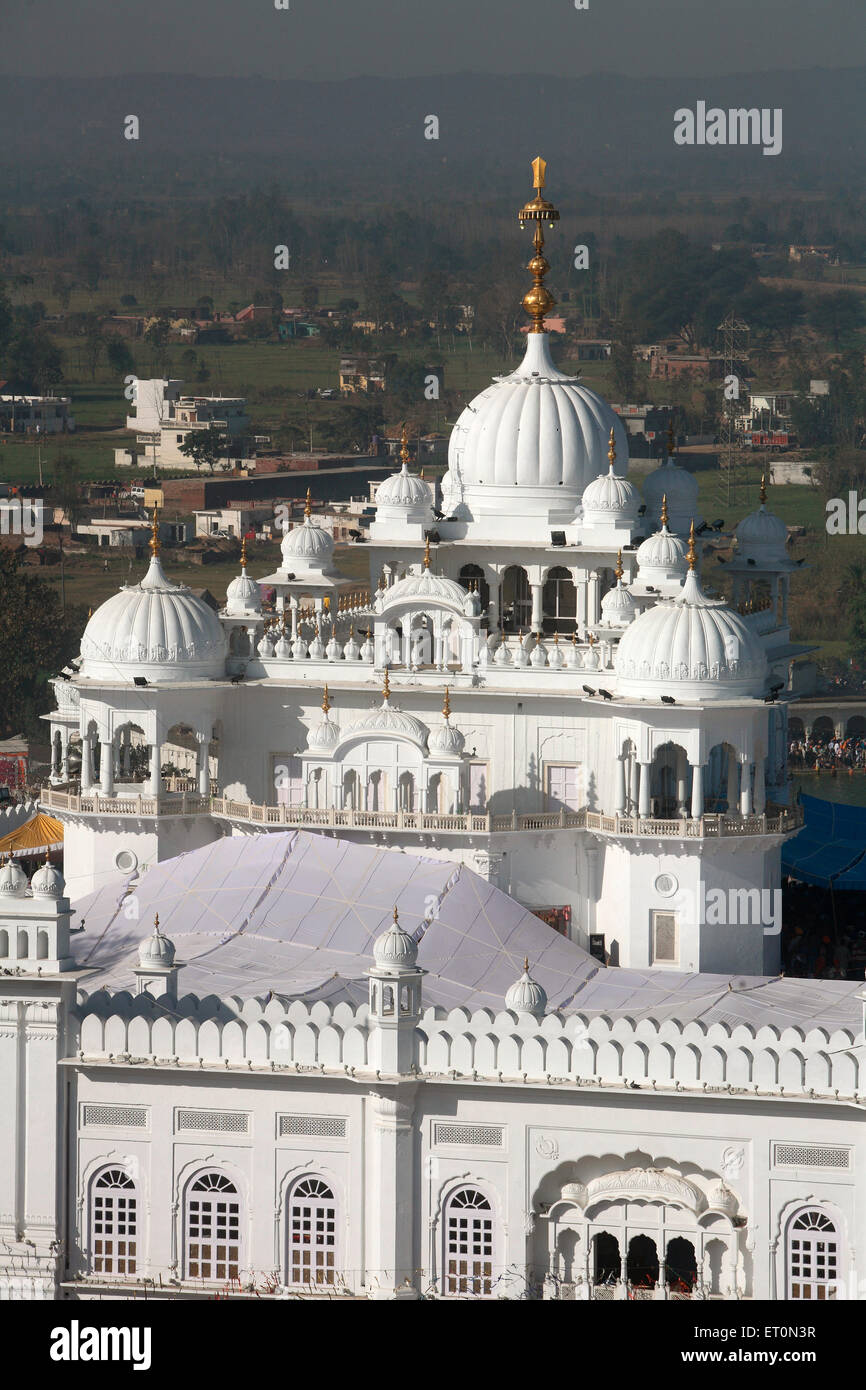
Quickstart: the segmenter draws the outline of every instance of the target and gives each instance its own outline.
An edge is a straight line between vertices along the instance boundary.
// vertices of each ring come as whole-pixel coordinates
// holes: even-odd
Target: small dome
[[[0,869],[0,896],[20,898],[25,896],[28,888],[28,880],[21,866],[11,857]]]
[[[31,891],[35,897],[58,898],[63,896],[65,885],[64,879],[59,870],[47,860],[36,870],[31,879],[30,885]]]
[[[307,736],[307,743],[308,749],[325,751],[335,746],[339,740],[340,736],[339,726],[330,719],[330,702],[327,684],[324,689],[322,705],[323,716],[321,721],[310,729]]]
[[[761,495],[761,504],[758,510],[746,516],[736,527],[737,555],[747,559],[753,559],[757,565],[771,565],[780,560],[787,561],[787,527],[783,521],[768,510],[766,504],[766,490],[762,478]]]
[[[376,966],[381,969],[413,968],[417,962],[418,947],[413,938],[400,927],[397,908],[395,906],[392,922],[387,930],[376,939],[373,949],[373,953]]]
[[[508,990],[505,997],[506,1008],[515,1012],[533,1014],[537,1019],[543,1015],[547,1006],[547,995],[543,988],[530,977],[528,965],[528,959],[524,959],[524,973]]]
[[[105,681],[131,681],[133,676],[144,676],[162,683],[221,677],[225,675],[226,636],[215,612],[186,586],[174,584],[165,576],[159,558],[157,541],[150,542],[155,547],[146,577],[136,585],[125,587],[104,602],[92,615],[81,638],[82,678]]]
[[[617,627],[623,627],[628,625],[636,615],[637,607],[635,600],[619,578],[615,586],[604,595],[601,602],[602,623],[606,626]]]
[[[408,471],[408,462],[404,460],[400,471],[390,476],[383,481],[376,494],[376,508],[386,506],[409,510],[419,507],[428,507],[432,506],[429,486],[422,478]]]
[[[724,603],[705,597],[694,569],[690,569],[678,597],[661,601],[636,618],[621,638],[615,660],[619,694],[651,699],[675,689],[682,699],[725,699],[763,694],[768,668],[763,646],[739,615]]]
[[[301,525],[293,527],[284,537],[281,543],[282,567],[284,571],[291,571],[295,569],[323,571],[329,567],[334,552],[334,540],[332,534],[313,520],[310,490],[308,488],[304,520]]]
[[[173,965],[175,960],[175,944],[159,930],[159,920],[157,915],[154,924],[154,931],[152,935],[141,942],[138,949],[139,963],[142,968],[155,967],[169,967]]]
[[[241,562],[241,573],[228,585],[225,611],[227,616],[261,615],[261,591],[258,583],[247,575],[246,560],[246,539],[242,541]]]
[[[346,736],[364,733],[402,735],[411,739],[423,748],[428,742],[428,729],[421,721],[390,704],[390,691],[386,685],[388,692],[381,706],[351,725],[346,731]]]
[[[737,1211],[739,1204],[737,1197],[731,1189],[727,1187],[724,1181],[720,1180],[711,1184],[707,1193],[707,1204],[709,1209],[721,1211],[732,1217]]]
[[[436,575],[426,566],[419,574],[410,574],[384,591],[381,607],[383,612],[395,604],[411,599],[438,599],[459,607],[462,612],[467,596],[466,590],[458,583],[443,576]]]
[[[661,530],[647,538],[638,548],[636,555],[641,580],[663,580],[685,576],[688,568],[686,553],[686,543],[678,536],[668,531],[667,522],[663,520]]]
[[[591,481],[584,491],[582,501],[584,525],[618,522],[627,526],[636,521],[639,504],[639,496],[635,487],[624,477],[614,474],[614,460],[610,461],[608,472]],[[612,440],[610,450],[614,450],[615,446]]]
[[[461,731],[450,723],[450,693],[446,687],[443,709],[443,723],[429,732],[428,739],[428,747],[431,753],[436,753],[448,755],[461,755],[465,745],[465,738]]]
[[[699,485],[697,479],[689,472],[675,463],[671,454],[666,463],[649,474],[642,485],[642,491],[647,507],[647,515],[654,521],[661,518],[662,500],[666,495],[671,529],[677,533],[688,534],[690,523],[701,524],[702,518],[698,506]]]

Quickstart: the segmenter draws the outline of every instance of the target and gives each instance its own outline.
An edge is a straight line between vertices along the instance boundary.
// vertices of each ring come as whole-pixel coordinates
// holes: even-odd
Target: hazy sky
[[[866,2],[855,0],[591,0],[587,11],[578,11],[573,0],[289,0],[289,10],[276,10],[274,0],[0,0],[0,73],[77,76],[145,72],[335,79],[364,75],[430,75],[459,72],[547,72],[563,76],[599,72],[665,76],[681,72],[702,75],[815,67],[851,67],[866,63]]]

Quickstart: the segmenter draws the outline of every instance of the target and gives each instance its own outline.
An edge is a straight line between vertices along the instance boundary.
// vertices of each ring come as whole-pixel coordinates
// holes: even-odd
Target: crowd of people
[[[866,736],[852,736],[841,739],[835,736],[826,737],[818,736],[806,737],[792,739],[789,745],[789,770],[794,771],[806,769],[830,770],[866,768]]]
[[[783,888],[782,958],[784,972],[791,977],[863,980],[866,961],[866,896],[858,892],[833,892],[829,889],[788,881]]]

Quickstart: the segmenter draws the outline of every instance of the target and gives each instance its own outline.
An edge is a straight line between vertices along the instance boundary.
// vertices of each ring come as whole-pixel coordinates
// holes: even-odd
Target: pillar
[[[616,814],[624,814],[626,807],[626,772],[625,757],[621,755],[616,760],[616,786],[614,810]]]
[[[90,732],[86,731],[82,736],[81,743],[82,762],[80,783],[82,792],[91,790],[93,783],[92,745]]]
[[[197,759],[198,793],[202,796],[208,796],[210,792],[209,759],[209,740],[206,734],[196,732],[197,744]]]
[[[599,575],[595,570],[589,573],[587,589],[587,626],[591,627],[596,625],[599,621],[600,617],[599,583]]]
[[[692,764],[692,782],[691,815],[693,819],[700,819],[704,814],[703,769],[703,764]]]
[[[148,783],[148,795],[158,797],[161,790],[161,777],[160,773],[161,753],[161,741],[158,737],[150,746],[150,769]]]
[[[649,817],[650,811],[651,764],[643,761],[640,765],[639,792],[639,816],[643,818]]]
[[[114,793],[114,752],[113,741],[109,739],[101,739],[101,792],[106,797],[112,797]]]
[[[752,813],[752,762],[745,761],[741,763],[740,786],[740,812],[743,817],[749,817]]]
[[[637,814],[639,793],[640,768],[636,758],[637,757],[633,757],[631,763],[630,791],[629,806],[628,808],[631,814]]]
[[[291,640],[296,641],[298,634],[298,598],[293,594],[289,596],[291,631]]]
[[[417,1299],[419,1294],[414,1282],[416,1263],[414,1256],[415,1218],[414,1136],[415,1085],[400,1085],[370,1097],[372,1128],[370,1147],[370,1207],[377,1215],[368,1227],[370,1242],[367,1263],[370,1296],[372,1300]],[[398,980],[394,987],[397,1000],[399,987]]]
[[[531,589],[531,600],[532,604],[531,613],[531,622],[530,624],[532,631],[540,633],[543,628],[543,585],[540,583],[532,583],[530,587]]]

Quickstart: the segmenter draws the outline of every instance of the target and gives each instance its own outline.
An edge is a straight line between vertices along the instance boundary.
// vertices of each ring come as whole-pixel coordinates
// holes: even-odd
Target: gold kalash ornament
[[[533,180],[536,196],[521,209],[517,216],[522,230],[528,221],[534,223],[534,254],[527,267],[533,275],[533,285],[523,298],[523,306],[532,321],[529,331],[535,333],[544,332],[544,319],[556,305],[556,300],[543,282],[550,266],[543,254],[544,240],[543,229],[546,223],[549,229],[559,220],[560,214],[553,204],[543,198],[541,190],[545,187],[546,161],[539,156],[532,160]]]

